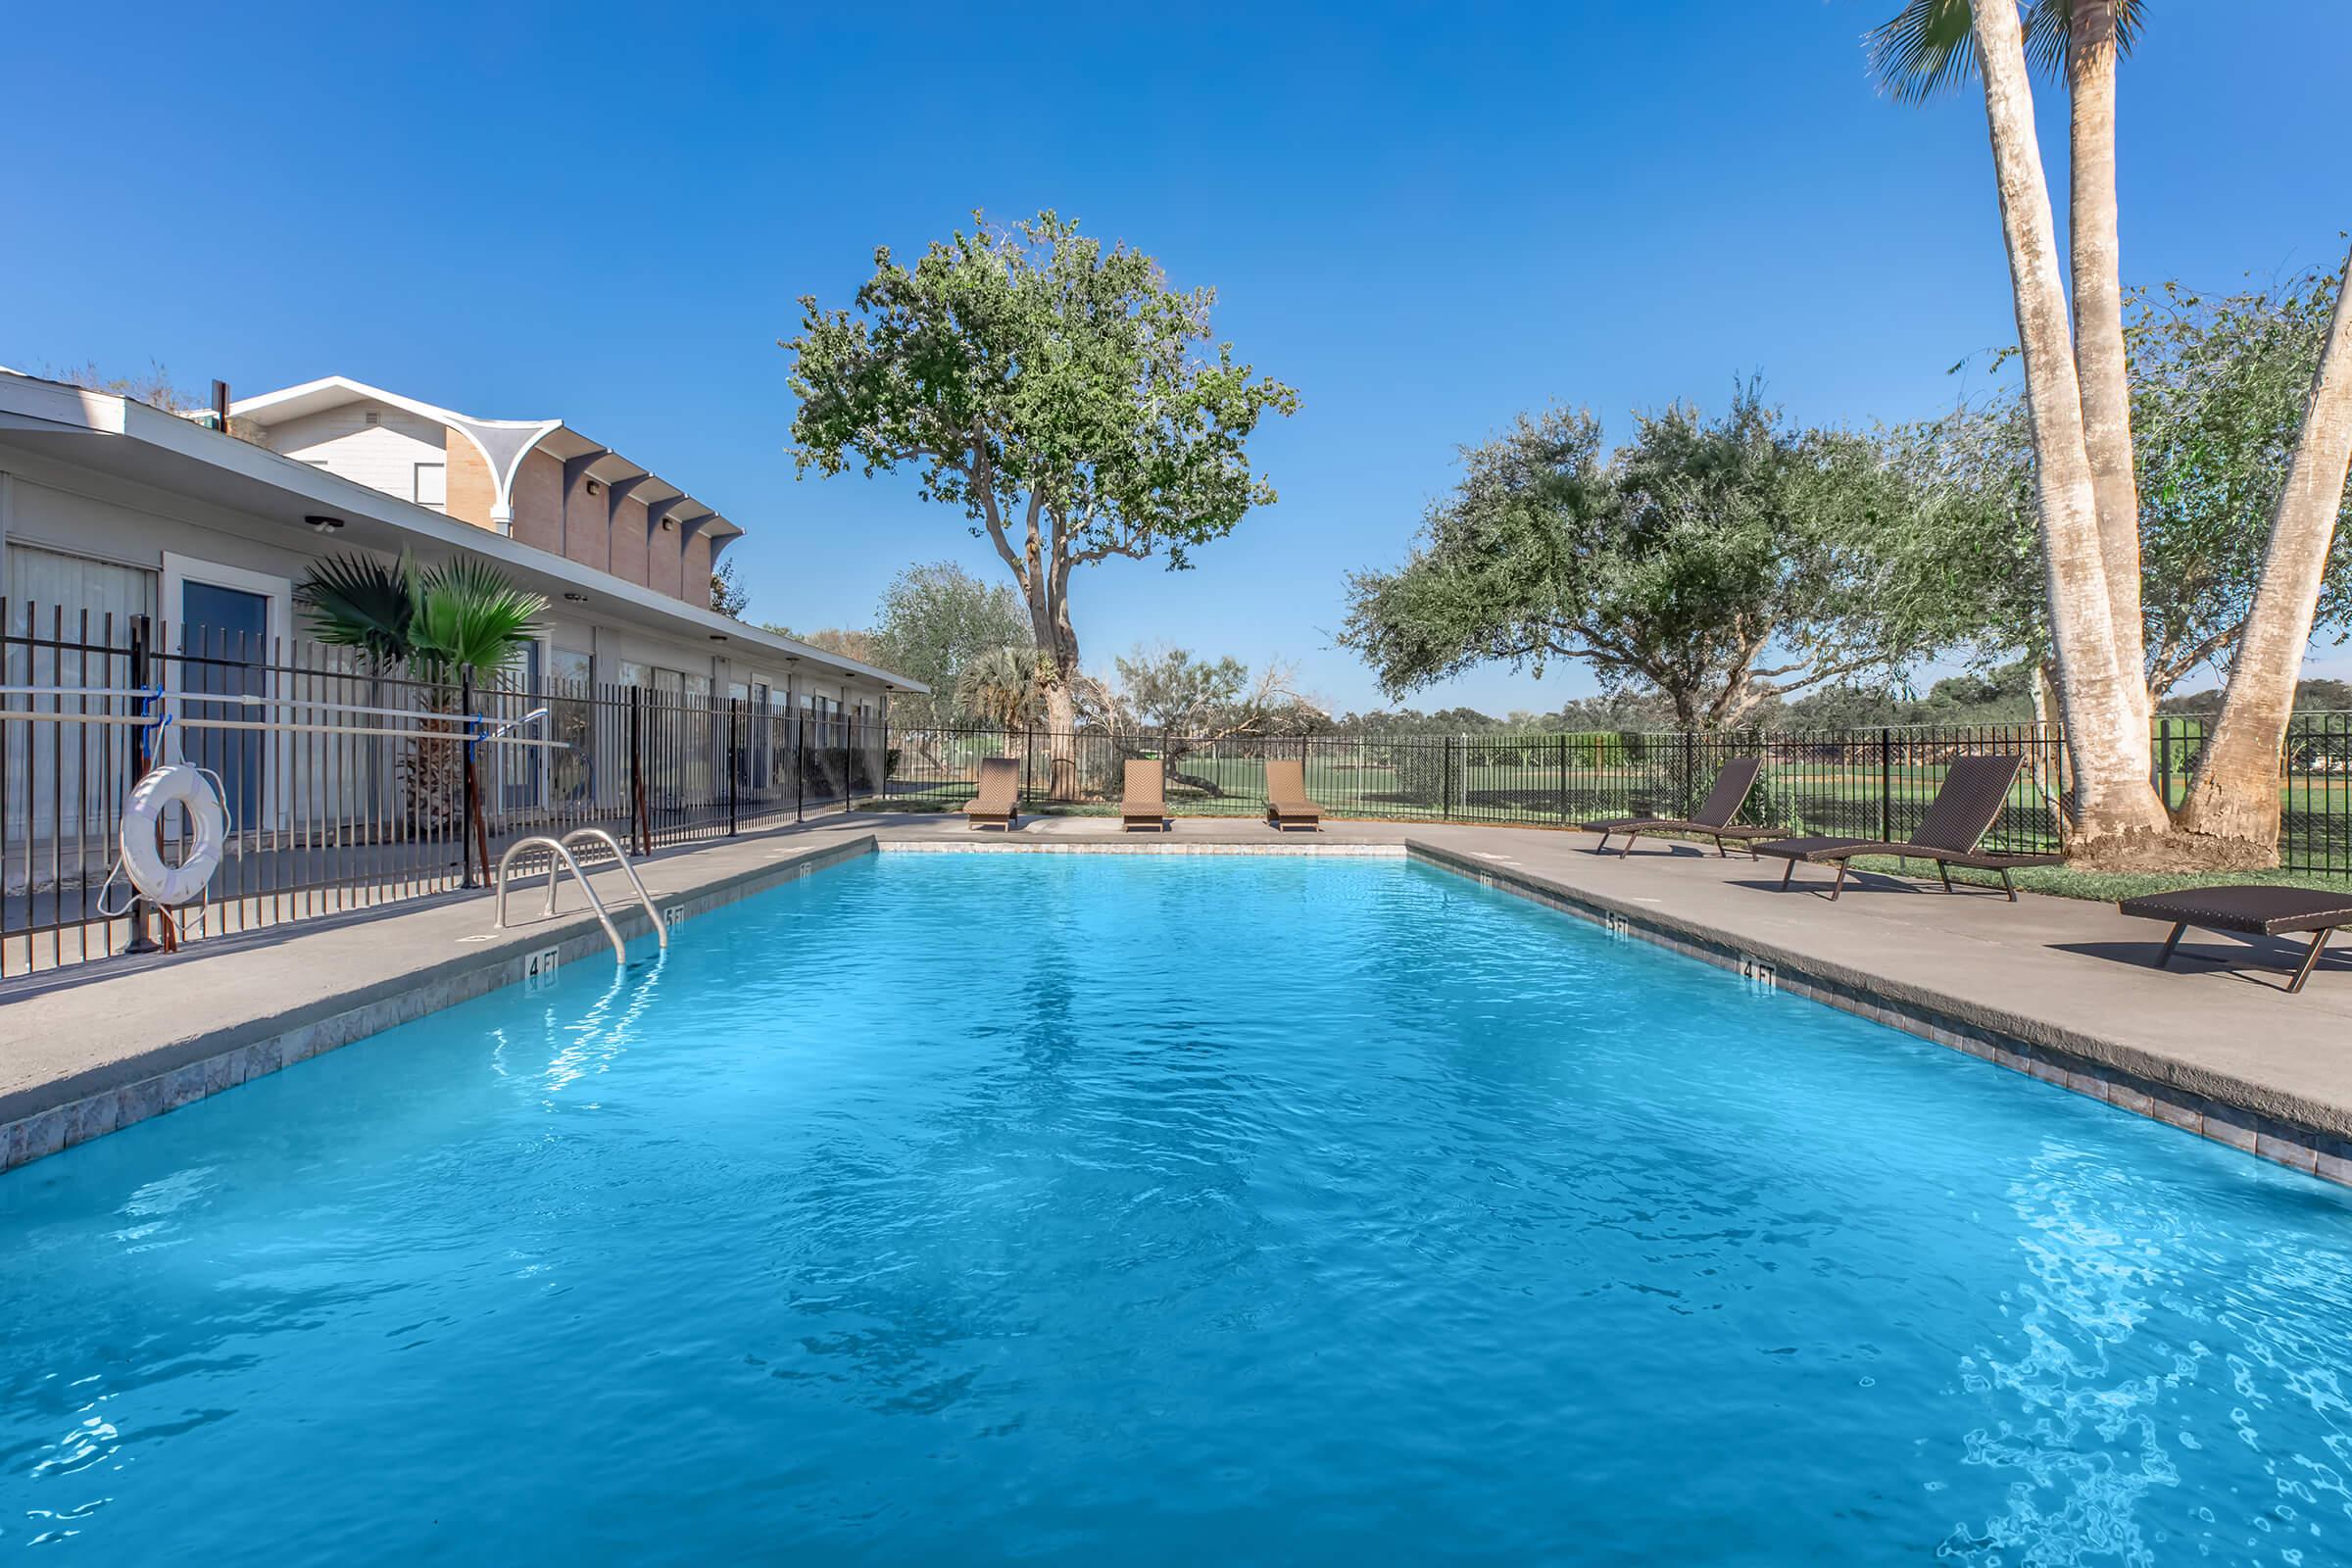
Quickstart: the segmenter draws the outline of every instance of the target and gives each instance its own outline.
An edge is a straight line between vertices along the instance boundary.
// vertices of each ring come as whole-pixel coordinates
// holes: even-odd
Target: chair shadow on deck
[[[2210,931],[2185,934],[2172,956],[2170,968],[2159,969],[2155,962],[2164,946],[2161,932],[2145,940],[2052,943],[2049,951],[2073,954],[2144,970],[2153,980],[2180,973],[2205,978],[2217,975],[2285,994],[2305,952],[2305,944],[2284,939]],[[2324,952],[2312,972],[2312,978],[2352,973],[2352,944]]]
[[[1842,892],[1885,892],[1947,896],[1940,884],[1918,877],[1870,869],[1852,868],[1846,874]],[[1727,881],[1725,885],[1765,892],[1784,897],[1804,892],[1827,904],[1836,885],[1834,868],[1815,868],[1816,874],[1809,880],[1801,869],[1785,888],[1781,876],[1745,877]],[[1999,884],[1973,883],[1954,877],[1952,898],[1989,892],[1995,899],[2003,897]],[[1924,868],[1926,876],[1934,876],[1933,866]]]

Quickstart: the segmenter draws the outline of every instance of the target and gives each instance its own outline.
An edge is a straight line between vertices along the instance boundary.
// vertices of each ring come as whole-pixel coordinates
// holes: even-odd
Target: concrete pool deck
[[[1780,866],[1645,840],[1630,859],[1592,855],[1590,835],[1531,829],[1357,821],[1330,822],[1323,833],[1280,835],[1253,819],[1182,819],[1170,835],[1123,834],[1114,818],[1028,817],[1014,834],[975,833],[954,817],[852,814],[751,837],[666,851],[638,863],[656,905],[685,919],[866,852],[1404,854],[1728,967],[2324,1178],[2352,1184],[2352,950],[2326,958],[2303,995],[2283,993],[2295,947],[2190,933],[2169,971],[2149,967],[2166,929],[2097,905],[2027,894],[2014,906],[1996,894],[1864,874],[1830,904],[1826,874],[1800,867],[1795,888],[1779,891]],[[609,946],[575,890],[541,923],[536,888],[515,892],[516,928],[493,933],[487,893],[455,894],[343,920],[292,925],[198,945],[176,956],[110,960],[0,986],[0,1169],[31,1160],[528,976],[551,949],[559,961],[608,961]],[[626,937],[649,932],[613,872],[594,877]]]

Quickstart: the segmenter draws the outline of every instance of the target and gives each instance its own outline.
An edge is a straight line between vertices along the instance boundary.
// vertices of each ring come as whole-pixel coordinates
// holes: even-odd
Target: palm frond
[[[473,558],[459,558],[421,573],[416,582],[413,641],[420,662],[449,670],[490,671],[510,664],[539,630],[537,619],[550,604],[544,596],[518,587],[491,564]]]
[[[1908,0],[1900,14],[1864,35],[1869,69],[1880,88],[1899,103],[1921,103],[1974,75],[1977,66],[1970,0]]]
[[[955,692],[959,705],[1009,730],[1033,723],[1046,698],[1048,665],[1044,655],[1034,648],[1004,647],[986,651],[970,659],[959,671]]]
[[[2079,0],[2033,0],[2026,21],[2026,46],[2031,65],[2050,74],[2063,77],[2067,69],[2072,43],[2072,20]],[[2110,0],[2113,9],[2115,41],[2119,56],[2131,55],[2144,21],[2143,0]]]
[[[294,601],[304,609],[306,628],[318,642],[362,650],[377,663],[396,664],[411,656],[415,607],[414,571],[406,554],[391,564],[371,556],[356,554],[324,558],[311,564],[302,582],[294,589]]]
[[[1922,102],[1973,76],[1978,69],[1971,0],[1908,0],[1900,14],[1864,35],[1869,70],[1882,90],[1900,103]],[[2026,46],[2031,65],[2052,75],[2064,76],[2073,35],[2072,23],[2079,0],[2027,0]],[[2145,0],[2112,0],[2117,50],[2124,56],[2132,53],[2143,24]]]

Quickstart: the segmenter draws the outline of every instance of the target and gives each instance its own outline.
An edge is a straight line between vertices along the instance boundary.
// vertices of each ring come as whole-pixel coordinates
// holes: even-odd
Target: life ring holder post
[[[151,715],[160,705],[161,687],[153,680],[150,621],[145,613],[132,616],[129,631],[129,683],[134,689],[154,688],[155,698],[141,701],[141,716]],[[150,920],[160,912],[141,895],[134,897],[129,909],[131,935],[124,952],[134,954],[177,951],[177,928],[167,918],[162,923],[166,938],[160,945],[149,936]],[[132,781],[143,779],[154,763],[148,739],[152,725],[142,724],[130,728]]]

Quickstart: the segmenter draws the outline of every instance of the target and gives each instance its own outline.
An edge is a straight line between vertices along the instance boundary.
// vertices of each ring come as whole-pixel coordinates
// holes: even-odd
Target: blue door
[[[189,694],[267,695],[270,600],[264,595],[191,580],[184,582],[181,608],[181,690]],[[266,731],[254,730],[183,730],[180,742],[185,759],[220,774],[235,829],[261,827]],[[262,721],[272,716],[268,709],[238,705],[193,704],[185,711],[197,717]]]

